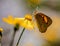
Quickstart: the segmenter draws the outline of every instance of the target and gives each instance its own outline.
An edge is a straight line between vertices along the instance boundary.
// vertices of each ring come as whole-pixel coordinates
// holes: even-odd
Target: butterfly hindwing
[[[42,33],[46,32],[47,28],[52,24],[52,22],[51,18],[42,13],[37,13],[35,16],[35,17],[37,24],[38,27],[40,32]]]

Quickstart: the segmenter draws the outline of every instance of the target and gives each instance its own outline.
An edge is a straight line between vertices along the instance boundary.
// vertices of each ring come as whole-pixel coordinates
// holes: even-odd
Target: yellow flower
[[[2,35],[3,29],[1,27],[0,29],[0,41],[2,37]]]
[[[20,21],[15,18],[14,19],[11,15],[9,16],[7,17],[9,18],[3,18],[3,21],[9,24],[13,24],[14,25],[18,23],[18,25]]]
[[[31,4],[32,3],[38,5],[40,4],[40,0],[30,0],[29,3]]]
[[[26,14],[24,18],[15,18],[20,20],[20,26],[21,26],[28,29],[33,29],[34,27],[34,25],[32,21],[32,16],[30,14]]]
[[[27,14],[27,16],[26,14],[24,18],[13,18],[12,16],[8,16],[8,18],[3,18],[3,21],[9,24],[13,24],[14,25],[18,24],[23,27],[29,29],[33,29],[33,27],[32,16],[29,14]]]
[[[0,32],[3,32],[3,30],[4,29],[0,28]]]
[[[34,9],[38,6],[40,5],[41,1],[42,0],[27,0],[26,3],[27,1],[27,6]]]

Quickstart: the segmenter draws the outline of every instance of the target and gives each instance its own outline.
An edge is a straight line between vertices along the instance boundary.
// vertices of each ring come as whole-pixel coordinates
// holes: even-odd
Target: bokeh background
[[[53,44],[53,42],[58,41],[60,43],[59,39],[60,41],[60,0],[42,0],[41,3],[40,10],[39,11],[45,14],[50,17],[51,17],[51,18],[53,22],[51,26],[49,27],[45,33],[41,33],[37,30],[35,31],[31,30],[33,31],[30,31],[26,29],[24,33],[20,42],[19,46],[49,46],[49,45],[51,41]],[[11,41],[13,32],[13,27],[15,26],[11,25],[10,25],[2,21],[3,16],[4,17],[8,17],[6,16],[11,15],[14,17],[23,17],[26,15],[24,14],[31,13],[31,10],[26,6],[25,1],[26,0],[0,0],[0,28],[1,26],[4,30],[2,40],[2,46],[9,46],[9,45]],[[16,44],[22,29],[22,27],[21,27],[18,32],[17,32],[15,37],[13,46],[17,45]],[[51,45],[50,44],[50,46],[51,46]],[[50,42],[49,42],[49,41],[50,41]]]

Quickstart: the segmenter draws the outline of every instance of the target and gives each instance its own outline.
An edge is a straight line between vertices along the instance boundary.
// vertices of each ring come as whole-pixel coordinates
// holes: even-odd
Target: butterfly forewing
[[[38,27],[40,32],[42,33],[46,32],[46,31],[48,27],[49,26],[53,23],[52,22],[51,18],[42,13],[37,13],[35,16],[35,17],[37,24]]]

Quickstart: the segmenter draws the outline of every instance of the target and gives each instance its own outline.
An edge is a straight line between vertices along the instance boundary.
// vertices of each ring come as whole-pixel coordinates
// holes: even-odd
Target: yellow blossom
[[[3,32],[3,30],[4,29],[0,28],[0,32]]]
[[[41,1],[42,0],[27,0],[26,2],[28,7],[34,9],[38,6],[39,8]]]
[[[33,29],[34,27],[34,25],[32,21],[32,16],[30,14],[26,14],[24,18],[15,18],[20,20],[20,26],[21,26],[28,29]]]
[[[8,16],[8,18],[3,18],[3,21],[9,24],[13,24],[14,25],[18,24],[23,27],[29,29],[33,29],[33,27],[32,16],[30,14],[26,14],[24,18],[13,18],[12,16]]]
[[[29,0],[28,3],[30,4],[34,4],[39,5],[40,4],[40,0]]]
[[[2,35],[3,29],[1,27],[0,29],[0,41],[2,37]]]
[[[13,24],[14,25],[18,23],[18,25],[20,21],[18,19],[14,18],[12,18],[14,17],[10,15],[10,16],[7,17],[9,18],[3,18],[3,21],[9,24]]]

